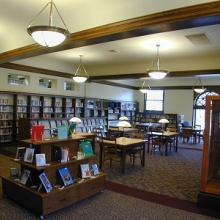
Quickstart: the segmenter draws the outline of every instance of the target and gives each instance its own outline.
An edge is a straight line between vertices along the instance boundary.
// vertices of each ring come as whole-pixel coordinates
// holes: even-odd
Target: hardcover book
[[[26,148],[25,154],[24,157],[24,162],[27,162],[32,163],[33,162],[34,152],[35,149],[33,148]]]
[[[45,166],[46,164],[45,154],[37,154],[35,155],[36,159],[36,166]]]
[[[47,193],[50,193],[48,192],[52,191],[53,188],[52,185],[49,180],[46,174],[44,172],[40,174],[39,177],[42,184]]]
[[[86,140],[87,141],[81,141],[81,144],[82,150],[86,157],[94,155],[92,146],[91,142]]]
[[[30,176],[31,171],[26,169],[23,169],[21,176],[21,178],[20,183],[24,185],[26,184]]]
[[[90,178],[91,177],[91,173],[90,169],[89,164],[81,164],[80,166],[81,168],[81,172],[83,180],[85,178]]]
[[[74,181],[71,175],[70,174],[70,173],[67,167],[63,167],[63,168],[58,169],[59,174],[63,182],[64,186],[66,186],[70,185],[74,183]]]

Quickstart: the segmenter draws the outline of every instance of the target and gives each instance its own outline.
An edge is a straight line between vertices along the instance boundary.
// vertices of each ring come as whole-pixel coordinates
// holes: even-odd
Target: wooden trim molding
[[[0,54],[0,64],[26,58],[60,51],[84,46],[102,43],[117,40],[146,35],[163,32],[195,27],[208,25],[219,24],[220,22],[220,1],[213,2],[197,5],[181,8],[170,10],[148,15],[108,24],[71,34],[69,38],[62,44],[56,47],[48,48],[35,44],[29,45],[19,48],[5,52]]]
[[[73,76],[73,74],[57,71],[41,68],[30,66],[20,64],[10,63],[3,63],[5,64],[0,64],[1,69],[2,68],[18,70],[29,72],[38,73],[48,75],[67,78],[72,78]]]

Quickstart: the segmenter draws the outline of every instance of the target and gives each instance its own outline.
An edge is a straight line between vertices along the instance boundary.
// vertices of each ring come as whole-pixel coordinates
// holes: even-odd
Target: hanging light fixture
[[[78,83],[84,83],[89,77],[89,76],[86,70],[82,64],[82,55],[80,55],[80,62],[78,67],[77,68],[75,73],[73,77],[73,80]]]
[[[204,85],[203,87],[202,82],[200,78],[198,78],[195,84],[193,90],[195,91],[193,92],[199,93],[203,93],[206,89],[205,87],[204,89]]]
[[[53,1],[54,0],[52,0],[46,4],[41,10],[31,21],[27,29],[27,31],[37,43],[43,46],[49,47],[53,47],[58,45],[60,44],[68,37],[69,33],[68,29],[56,6]],[[49,8],[49,24],[47,25],[40,25],[32,26],[32,24],[48,6]],[[63,25],[64,25],[65,29],[60,27],[54,26],[53,25],[53,8],[55,9]]]
[[[153,79],[163,79],[168,73],[167,71],[161,70],[160,69],[160,64],[159,49],[160,45],[158,44],[156,45],[157,49],[157,70],[152,70],[148,72],[148,75]]]
[[[147,81],[144,81],[141,88],[140,87],[139,91],[145,94],[150,90],[151,90],[150,86],[149,85],[145,86],[145,82]]]

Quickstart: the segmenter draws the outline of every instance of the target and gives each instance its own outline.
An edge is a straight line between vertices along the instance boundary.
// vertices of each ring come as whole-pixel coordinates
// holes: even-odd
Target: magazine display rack
[[[17,181],[10,177],[2,177],[2,191],[5,196],[15,201],[21,205],[29,209],[37,214],[42,218],[46,215],[60,209],[93,195],[103,190],[104,190],[105,174],[101,172],[93,178],[81,179],[80,164],[96,163],[95,155],[88,156],[78,159],[75,158],[80,146],[80,141],[86,138],[81,136],[75,136],[77,137],[61,140],[53,139],[55,140],[36,141],[26,140],[22,141],[23,145],[31,146],[35,149],[35,153],[38,154],[45,153],[47,166],[36,166],[35,160],[31,163],[20,161],[17,162],[21,164],[21,170],[30,170],[30,178],[25,185],[18,181]],[[53,147],[58,145],[69,150],[69,159],[66,163],[61,163],[53,160]],[[67,186],[63,186],[58,170],[61,170],[66,167],[73,176],[74,183]],[[54,188],[47,191],[43,187],[39,187],[41,183],[40,174],[42,179],[43,178],[47,177]]]

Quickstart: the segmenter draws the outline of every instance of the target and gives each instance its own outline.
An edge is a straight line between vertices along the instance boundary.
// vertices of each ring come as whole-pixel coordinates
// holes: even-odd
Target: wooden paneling
[[[29,45],[9,51],[0,54],[0,63],[8,62],[54,52],[90,45],[106,42],[122,39],[162,32],[182,29],[195,27],[208,25],[219,24],[220,22],[220,1],[191,6],[162,12],[126,20],[105,25],[74,33],[72,33],[68,39],[64,43],[59,46],[50,48],[43,47],[35,44]]]

